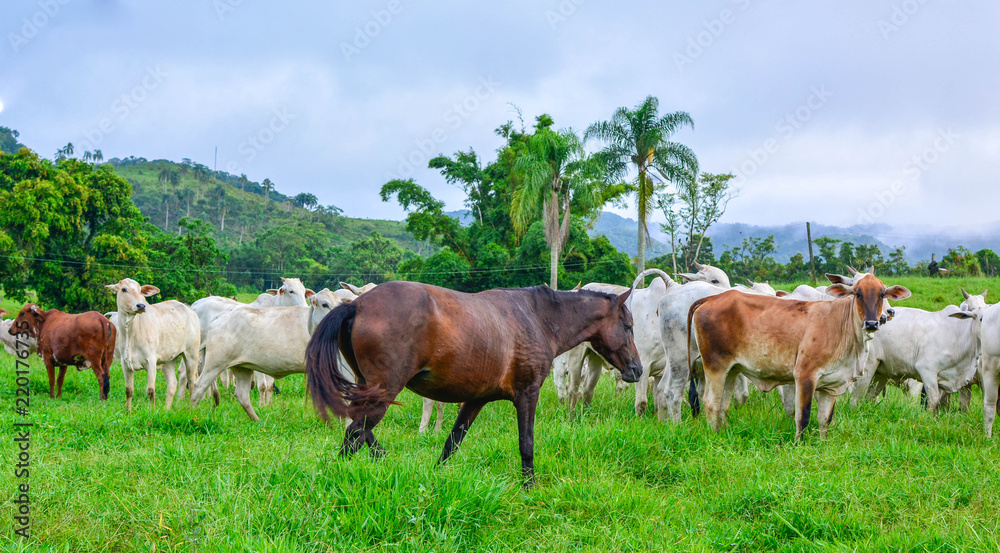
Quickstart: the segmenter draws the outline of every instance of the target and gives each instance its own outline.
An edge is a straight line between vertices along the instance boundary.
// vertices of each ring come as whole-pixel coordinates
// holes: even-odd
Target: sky
[[[1000,221],[996,200],[1000,170],[1000,40],[998,3],[947,3],[930,0],[774,2],[743,0],[602,3],[589,0],[415,3],[407,0],[266,2],[247,0],[178,0],[170,2],[120,2],[112,0],[37,0],[0,5],[0,125],[20,130],[22,142],[49,157],[69,141],[81,152],[101,148],[105,159],[134,155],[151,159],[192,160],[258,181],[269,177],[283,194],[308,192],[356,217],[403,219],[399,205],[381,202],[377,190],[391,178],[413,178],[453,209],[462,209],[463,193],[426,166],[428,158],[471,148],[490,161],[501,144],[493,129],[521,114],[529,127],[537,114],[549,113],[559,127],[585,128],[623,106],[633,107],[649,94],[659,98],[662,112],[687,111],[695,123],[672,137],[694,149],[703,172],[734,173],[737,193],[722,221],[769,225],[808,220],[833,225],[884,223],[905,227],[973,229]]]

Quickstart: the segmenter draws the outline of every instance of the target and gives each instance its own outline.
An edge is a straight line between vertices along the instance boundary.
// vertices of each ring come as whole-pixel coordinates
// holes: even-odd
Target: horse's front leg
[[[534,452],[534,426],[537,403],[539,398],[539,390],[537,387],[527,390],[513,400],[517,413],[519,437],[519,447],[522,463],[523,486],[528,489],[534,485],[534,468],[533,464]]]
[[[444,463],[461,443],[475,419],[483,407],[488,402],[481,400],[471,400],[462,404],[455,424],[447,439],[441,456],[438,462],[440,464]]]

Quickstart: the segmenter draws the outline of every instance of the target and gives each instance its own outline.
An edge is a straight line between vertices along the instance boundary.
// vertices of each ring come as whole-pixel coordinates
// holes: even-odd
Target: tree
[[[20,149],[25,147],[24,145],[18,142],[19,132],[7,127],[0,126],[0,153],[16,154]]]
[[[103,155],[102,150],[98,149],[97,149],[93,152],[92,156],[92,160],[96,163],[99,163],[103,161]]]
[[[310,193],[301,193],[295,196],[294,201],[295,206],[306,209],[311,209],[318,205],[318,200],[316,196]]]
[[[981,268],[985,276],[994,277],[1000,272],[1000,257],[997,253],[990,249],[981,249],[975,253]]]
[[[838,268],[837,245],[842,240],[823,236],[813,241],[819,248],[817,256],[819,259],[819,273],[838,273],[843,270]]]
[[[751,237],[744,238],[740,245],[725,251],[720,258],[720,267],[728,273],[733,280],[747,278],[756,281],[763,281],[768,279],[771,275],[775,275],[780,267],[775,260],[771,257],[776,250],[773,234],[765,238]]]
[[[676,254],[678,243],[677,237],[681,232],[688,238],[684,247],[683,268],[688,269],[699,260],[708,229],[721,218],[734,194],[730,191],[728,182],[735,176],[731,174],[720,174],[702,173],[697,180],[691,179],[677,183],[677,192],[673,194],[661,194],[658,200],[658,205],[666,217],[666,223],[661,224],[661,229],[670,235],[674,272],[677,273]]]
[[[677,183],[692,179],[698,172],[698,161],[692,150],[684,145],[670,140],[673,134],[685,126],[694,126],[689,113],[678,111],[660,116],[658,99],[650,95],[633,110],[623,107],[617,109],[610,120],[594,123],[586,131],[585,138],[596,138],[608,144],[600,154],[606,164],[608,176],[614,181],[623,180],[631,166],[637,171],[637,178],[629,187],[629,191],[635,195],[638,218],[638,253],[636,263],[638,273],[644,269],[646,239],[648,232],[647,221],[654,207],[657,190],[663,186],[656,180]]]
[[[581,139],[570,129],[556,132],[544,125],[545,119],[539,116],[539,126],[529,140],[528,149],[515,161],[514,170],[521,178],[521,186],[515,191],[511,206],[511,218],[516,232],[523,233],[534,219],[541,213],[545,239],[550,251],[550,288],[558,289],[558,271],[561,251],[569,238],[572,204],[585,211],[597,211],[604,203],[602,171],[596,159],[586,155]]]
[[[275,188],[273,183],[269,178],[265,178],[261,185],[263,189],[264,193],[264,205],[266,211],[269,201],[271,192],[273,192]]]
[[[905,275],[909,273],[910,269],[909,263],[905,260],[905,246],[896,247],[890,254],[887,269],[890,275],[895,276]]]

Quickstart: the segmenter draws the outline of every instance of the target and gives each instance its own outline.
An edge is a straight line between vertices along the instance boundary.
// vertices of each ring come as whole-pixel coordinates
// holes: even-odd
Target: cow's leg
[[[642,370],[642,374],[639,379],[635,384],[635,412],[637,416],[642,416],[646,411],[648,404],[648,394],[649,380],[651,373],[651,367],[647,364],[643,364]]]
[[[870,355],[865,364],[860,377],[855,382],[851,390],[851,407],[856,409],[863,399],[872,399],[874,396],[868,396],[870,387],[879,365],[879,360]]]
[[[689,372],[686,361],[681,364],[670,358],[670,352],[668,351],[664,370],[666,381],[663,385],[663,401],[666,406],[664,420],[680,423],[682,415],[682,406],[686,397],[686,391],[689,385]]]
[[[941,391],[941,393],[938,408],[938,412],[947,411],[950,405],[950,400],[953,393],[944,391]]]
[[[576,349],[570,351],[568,356],[565,361],[567,366],[566,370],[567,376],[567,397],[569,412],[573,416],[577,405],[580,402],[581,396],[580,388],[582,383],[585,360],[585,355],[578,355]]]
[[[984,428],[987,439],[992,437],[992,429],[997,410],[998,392],[998,385],[1000,385],[1000,378],[997,372],[991,368],[994,365],[987,365],[987,359],[983,358],[983,364],[982,379]]]
[[[726,380],[728,373],[731,369],[727,368],[723,370],[709,367],[707,363],[704,368],[705,382],[705,391],[702,401],[704,411],[708,422],[713,430],[718,431],[726,424],[725,412],[723,409]]]
[[[176,374],[176,369],[177,359],[166,361],[162,364],[166,386],[166,391],[165,410],[170,410],[172,406],[174,398],[177,392],[178,382]]]
[[[128,368],[124,364],[122,365],[123,371],[123,377],[125,386],[126,398],[126,407],[127,411],[131,411],[132,407],[132,400],[134,393],[134,371]]]
[[[819,425],[819,435],[821,440],[827,439],[827,431],[832,422],[834,414],[834,409],[837,397],[821,390],[816,392],[817,414]]]
[[[259,396],[259,402],[262,407],[269,405],[273,395],[274,383],[274,379],[268,375],[254,371],[254,378],[256,382]]]
[[[438,432],[443,429],[445,404],[444,402],[436,402],[437,410],[437,421],[435,427],[435,431]]]
[[[56,398],[61,398],[62,394],[62,390],[65,376],[67,369],[67,365],[60,365],[56,383],[57,389]]]
[[[788,418],[795,419],[795,399],[796,395],[795,390],[796,389],[794,384],[785,384],[778,387],[778,392],[784,412]]]
[[[585,406],[590,406],[597,386],[605,367],[605,363],[601,357],[592,352],[588,351],[584,358],[582,386],[582,399]],[[616,369],[614,372],[619,373]]]
[[[968,384],[959,389],[960,409],[962,413],[966,413],[968,409],[971,399],[971,384]]]
[[[531,389],[515,398],[514,403],[517,413],[519,440],[519,447],[522,463],[523,486],[528,489],[534,485],[534,468],[533,464],[534,454],[534,426],[538,397],[538,389]]]
[[[796,397],[795,400],[795,416],[796,428],[795,441],[801,441],[805,430],[808,425],[817,378],[817,371],[804,369],[796,367],[795,372]]]
[[[926,409],[937,415],[940,400],[941,402],[941,394],[936,377],[937,375],[920,373],[920,374],[927,396],[927,402]]]
[[[663,380],[664,374],[662,371],[660,373],[652,377],[651,385],[654,405],[654,411],[659,420],[660,414],[664,408],[660,391],[661,384]],[[618,373],[618,371],[614,371],[613,372]]]
[[[50,357],[46,357],[44,360],[46,367],[48,379],[50,390],[50,398],[55,400],[55,386],[56,380],[54,362]]]
[[[250,392],[250,388],[253,377],[253,371],[241,368],[233,368],[232,371],[235,377],[235,394],[237,399],[249,417],[256,422],[260,420],[255,412],[251,403]]]
[[[727,374],[725,382],[724,393],[722,405],[722,411],[724,415],[727,415],[732,403],[736,399],[734,396],[738,387],[738,383],[742,374],[735,370],[730,370]],[[738,399],[736,404],[739,404]]]
[[[92,371],[94,374],[98,382],[99,392],[99,397],[101,401],[105,401],[107,398],[107,392],[104,386],[104,374],[102,362],[102,359],[98,358],[90,362]]]
[[[215,383],[220,374],[226,373],[228,368],[221,355],[217,354],[214,358],[209,359],[207,355],[204,359],[203,371],[197,375],[196,381],[192,384],[191,397],[191,405],[195,407],[207,391],[211,388],[216,391]],[[219,405],[218,399],[216,399],[215,406]],[[213,391],[213,399],[216,395]],[[227,372],[232,374],[232,370]]]
[[[886,388],[888,378],[880,373],[876,373],[868,390],[867,398],[874,401],[875,400],[882,401],[878,398],[884,395]]]
[[[552,380],[556,388],[558,399],[560,403],[565,403],[568,399],[568,365],[565,357],[571,353],[567,352],[555,359],[552,366]]]
[[[157,370],[157,360],[155,357],[151,357],[145,363],[147,375],[146,391],[151,409],[155,404],[155,385]]]
[[[442,454],[438,462],[440,464],[445,462],[459,446],[463,440],[472,424],[483,407],[487,402],[483,400],[472,400],[464,403],[460,409],[454,426],[446,440]]]
[[[620,371],[615,370],[611,372],[615,381],[615,387],[616,393],[620,394],[625,392],[629,386],[630,383],[625,382],[622,378]]]
[[[732,399],[735,401],[737,406],[742,407],[748,401],[750,392],[749,389],[749,380],[741,373],[734,378],[733,385]],[[728,411],[728,407],[726,407],[726,411]]]
[[[432,419],[435,401],[428,398],[423,398],[422,410],[421,417],[418,429],[418,433],[424,433],[429,429],[431,417]]]

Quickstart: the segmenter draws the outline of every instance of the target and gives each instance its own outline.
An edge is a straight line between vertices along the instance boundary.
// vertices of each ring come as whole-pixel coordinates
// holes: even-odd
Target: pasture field
[[[715,435],[700,417],[671,427],[658,422],[651,412],[638,419],[633,412],[631,391],[619,395],[608,378],[600,383],[593,405],[571,418],[557,400],[553,385],[545,384],[536,422],[536,488],[521,489],[514,408],[507,402],[485,407],[458,453],[443,467],[434,466],[447,431],[416,434],[421,399],[406,391],[375,431],[388,456],[376,462],[364,451],[350,461],[337,457],[343,427],[323,425],[306,402],[302,376],[285,378],[271,407],[257,409],[263,421],[252,424],[229,392],[216,410],[208,399],[195,408],[182,401],[170,413],[162,410],[163,380],[158,381],[158,404],[152,411],[137,395],[136,410],[126,413],[120,367],[113,367],[110,400],[103,405],[98,399],[92,372],[68,373],[62,399],[50,400],[44,368],[38,359],[31,360],[31,494],[33,538],[27,542],[13,540],[14,446],[14,359],[1,355],[0,422],[5,434],[0,451],[0,550],[15,551],[474,551],[1000,551],[1000,447],[982,436],[981,395],[977,389],[968,414],[953,408],[934,417],[893,387],[881,402],[852,409],[843,397],[827,441],[817,439],[814,420],[804,443],[793,445],[793,421],[784,417],[776,394],[753,393],[747,406],[730,411],[730,427]],[[899,304],[934,309],[960,301],[959,285],[976,294],[1000,283],[995,279],[890,279],[911,288],[916,296]]]

